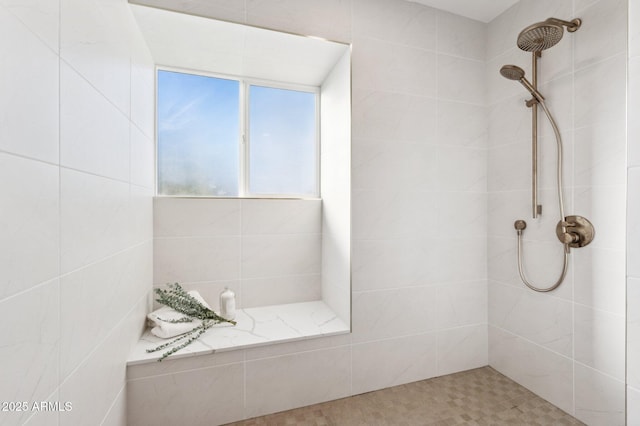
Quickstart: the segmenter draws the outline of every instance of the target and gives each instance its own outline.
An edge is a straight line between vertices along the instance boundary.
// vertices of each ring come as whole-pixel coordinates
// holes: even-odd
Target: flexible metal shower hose
[[[540,292],[548,292],[557,288],[563,281],[566,276],[569,260],[569,256],[570,248],[568,244],[564,244],[564,258],[562,271],[560,276],[554,284],[545,288],[538,287],[532,284],[527,278],[524,273],[523,266],[523,257],[522,230],[517,230],[517,241],[518,271],[521,279],[526,286],[535,291]],[[562,139],[556,123],[543,100],[539,100],[539,104],[544,111],[551,124],[555,134],[557,145],[557,188],[560,218],[561,223],[565,221],[564,206],[562,186],[562,168],[563,154]],[[563,232],[566,232],[566,227],[563,226]]]

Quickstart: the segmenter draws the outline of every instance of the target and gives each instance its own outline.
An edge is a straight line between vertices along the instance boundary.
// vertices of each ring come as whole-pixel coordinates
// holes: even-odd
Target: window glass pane
[[[158,194],[169,195],[238,196],[239,125],[239,81],[159,70],[158,75],[157,108],[158,130]]]
[[[249,168],[249,191],[254,194],[291,194],[317,196],[316,103],[316,94],[312,93],[251,85],[249,97],[249,133],[250,137]]]

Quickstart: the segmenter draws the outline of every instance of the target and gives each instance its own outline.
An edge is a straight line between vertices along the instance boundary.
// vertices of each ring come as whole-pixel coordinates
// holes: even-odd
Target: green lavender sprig
[[[173,320],[161,320],[172,323],[177,323],[192,322],[194,318],[201,320],[202,324],[197,326],[170,342],[162,344],[152,349],[146,349],[149,354],[166,348],[184,340],[181,344],[164,353],[158,360],[159,362],[174,353],[184,348],[194,342],[207,330],[215,324],[226,322],[236,325],[235,321],[229,320],[220,316],[212,310],[208,308],[186,292],[178,283],[168,284],[168,289],[156,289],[155,291],[158,296],[156,301],[173,309],[185,315],[185,317]]]

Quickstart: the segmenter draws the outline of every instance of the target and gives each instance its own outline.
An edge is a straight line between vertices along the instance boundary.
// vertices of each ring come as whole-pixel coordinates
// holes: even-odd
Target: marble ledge
[[[210,329],[194,343],[170,356],[168,359],[177,359],[212,354],[216,352],[221,352],[307,339],[315,337],[323,337],[346,333],[350,333],[350,326],[343,321],[322,301],[308,302],[242,309],[237,311],[236,325],[226,324],[217,324]],[[157,338],[147,330],[134,348],[127,361],[128,366],[156,362],[161,355],[167,349],[152,353],[145,351],[171,340]]]

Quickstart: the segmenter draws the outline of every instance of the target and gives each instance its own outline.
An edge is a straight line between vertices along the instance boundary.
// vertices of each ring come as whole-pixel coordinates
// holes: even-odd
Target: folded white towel
[[[150,332],[159,338],[171,338],[185,333],[202,324],[201,320],[195,319],[191,322],[179,323],[174,323],[163,321],[160,319],[169,320],[179,319],[185,317],[185,315],[170,308],[165,306],[148,314],[147,317],[153,327]],[[195,298],[201,303],[208,308],[210,307],[197,291],[189,291],[188,294]]]

